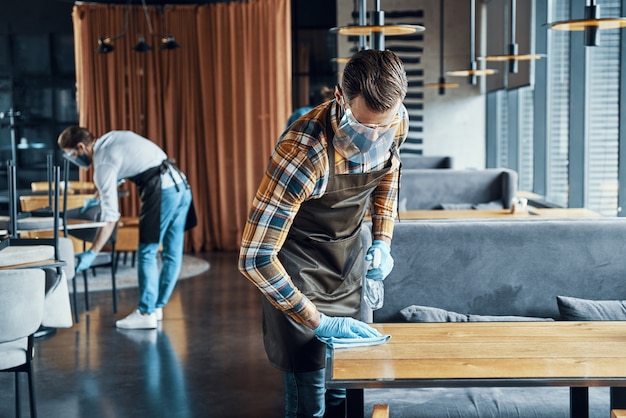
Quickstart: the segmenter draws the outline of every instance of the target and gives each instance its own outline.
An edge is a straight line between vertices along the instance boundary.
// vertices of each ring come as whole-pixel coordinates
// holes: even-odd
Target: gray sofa
[[[429,156],[410,154],[401,154],[402,167],[405,169],[448,169],[453,168],[453,160],[451,156]]]
[[[557,296],[575,297],[585,301],[618,300],[618,314],[617,319],[626,314],[626,304],[620,301],[626,298],[626,219],[614,218],[576,219],[400,221],[396,225],[392,247],[395,268],[385,282],[385,302],[382,308],[374,312],[363,309],[363,319],[371,322],[517,320],[565,320],[557,303]],[[390,403],[391,417],[569,417],[569,389],[561,387],[535,387],[531,388],[444,388],[373,390],[365,390],[366,417],[375,403]],[[590,417],[610,417],[609,388],[591,388],[589,392]],[[365,250],[370,245],[370,230],[362,234]]]
[[[484,209],[511,208],[511,202],[517,191],[518,176],[514,170],[504,168],[477,170],[408,169],[402,168],[401,175],[399,197],[399,210],[438,209]]]

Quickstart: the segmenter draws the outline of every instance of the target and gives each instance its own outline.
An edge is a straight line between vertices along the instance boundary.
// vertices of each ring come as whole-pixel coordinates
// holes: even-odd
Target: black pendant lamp
[[[516,0],[510,0],[509,7],[510,5],[509,16],[509,44],[507,54],[501,55],[496,55],[481,57],[482,60],[489,62],[508,62],[509,66],[509,73],[518,73],[518,62],[523,61],[538,60],[544,56],[540,54],[519,54],[519,46],[516,40],[516,13],[517,9]]]
[[[130,4],[131,0],[128,0],[124,14],[124,20],[122,30],[120,33],[112,37],[108,36],[99,37],[98,42],[98,46],[96,50],[96,54],[107,54],[113,52],[115,48],[114,49],[113,41],[125,35],[127,27],[129,14],[130,10]]]
[[[428,83],[423,87],[430,88],[438,88],[439,95],[445,95],[445,88],[458,88],[460,84],[456,83],[447,83],[445,78],[444,67],[444,13],[445,9],[444,4],[444,0],[440,0],[440,52],[439,56],[440,68],[440,73],[439,78],[437,83]]]
[[[470,63],[469,68],[465,69],[448,71],[446,74],[449,76],[462,77],[468,77],[469,84],[475,85],[477,82],[477,77],[496,74],[498,70],[490,69],[478,69],[475,51],[475,15],[476,13],[475,0],[471,0],[470,3]]]
[[[626,18],[622,17],[614,17],[600,18],[600,6],[597,5],[595,0],[589,0],[589,2],[585,7],[585,18],[575,20],[559,21],[549,24],[550,28],[555,30],[570,31],[584,31],[585,35],[585,46],[598,46],[599,44],[597,37],[599,30],[616,29],[620,29],[626,27]]]
[[[331,28],[329,32],[351,36],[359,36],[359,49],[368,49],[367,41],[367,37],[371,37],[371,49],[384,50],[384,40],[385,36],[393,36],[406,35],[424,31],[426,27],[419,25],[400,24],[386,25],[384,22],[384,11],[381,11],[380,0],[375,0],[375,9],[371,15],[371,24],[366,24],[366,6],[367,0],[361,0],[359,4],[359,24],[355,25]]]
[[[174,36],[170,34],[166,35],[157,34],[154,31],[145,0],[141,0],[143,11],[148,27],[150,36],[159,38],[160,43],[159,50],[172,50],[180,48],[180,44],[177,43]],[[132,0],[128,0],[125,13],[123,28],[121,32],[113,37],[106,36],[98,38],[98,48],[96,49],[96,53],[101,54],[107,54],[113,52],[115,48],[112,41],[125,35],[127,26],[131,3]],[[138,42],[133,48],[134,51],[142,53],[151,51],[153,48],[147,41],[144,35],[140,33]]]

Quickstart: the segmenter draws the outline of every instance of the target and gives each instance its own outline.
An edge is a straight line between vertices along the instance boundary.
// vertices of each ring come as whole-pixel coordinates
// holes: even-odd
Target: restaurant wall
[[[426,27],[420,41],[422,49],[419,66],[423,71],[423,75],[419,81],[409,76],[409,90],[421,93],[419,116],[410,114],[420,143],[415,148],[424,155],[448,155],[453,157],[454,168],[486,168],[486,108],[485,81],[479,78],[476,85],[470,84],[468,78],[446,77],[446,81],[460,83],[457,89],[446,89],[445,94],[440,95],[437,88],[426,88],[419,84],[437,83],[440,73],[440,37],[439,0],[423,0],[418,3],[408,0],[388,0],[381,4],[387,15],[394,11],[411,10],[415,11],[417,6],[421,12],[416,22]],[[470,63],[470,29],[469,0],[445,0],[444,31],[444,71],[468,68]],[[337,21],[340,26],[354,23],[353,12],[359,3],[348,0],[337,0]],[[338,56],[349,56],[355,45],[346,36],[337,36]],[[476,55],[480,56],[482,50],[479,30],[477,30],[476,45]],[[480,28],[481,13],[478,7],[476,28]],[[373,2],[369,2],[368,8],[373,9]],[[479,7],[483,2],[476,1]],[[387,38],[391,46],[391,39]]]

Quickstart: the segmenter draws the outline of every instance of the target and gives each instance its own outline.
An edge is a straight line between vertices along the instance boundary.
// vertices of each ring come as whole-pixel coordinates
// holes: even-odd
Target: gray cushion
[[[493,387],[453,388],[392,389],[365,389],[365,416],[371,416],[373,404],[386,404],[390,406],[391,416],[395,418],[570,418],[569,403],[569,387]],[[610,402],[609,387],[592,387],[589,391],[589,418],[606,418],[610,416]]]
[[[441,204],[435,207],[435,209],[452,210],[469,210],[474,208],[474,204],[470,203],[441,203]]]
[[[612,320],[626,320],[626,301],[622,300],[591,300],[572,297],[561,296],[557,296],[557,304],[562,320],[587,321]]]
[[[27,246],[9,246],[0,251],[0,266],[3,267],[12,266],[22,264],[39,262],[54,259],[54,247],[49,245],[29,245]]]
[[[21,231],[49,230],[53,230],[54,222],[54,217],[25,217],[17,220],[17,229]],[[0,216],[0,229],[9,229],[10,220],[10,216]]]
[[[504,208],[502,203],[503,202],[498,200],[496,201],[492,201],[484,203],[479,203],[474,205],[473,207],[474,209],[483,210],[499,210]]]
[[[517,194],[517,171],[501,168],[472,170],[438,169],[402,169],[398,199],[399,210],[409,210],[432,209],[443,203],[470,203],[475,204],[496,201],[500,201],[503,208],[510,208],[512,198]]]
[[[484,315],[462,314],[434,307],[421,306],[417,305],[411,305],[401,310],[400,314],[406,322],[497,322],[540,321],[552,321],[552,318],[544,318],[520,316],[502,316]]]

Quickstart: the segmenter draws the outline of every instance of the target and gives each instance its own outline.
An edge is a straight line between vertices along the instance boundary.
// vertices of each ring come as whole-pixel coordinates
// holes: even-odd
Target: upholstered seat
[[[55,253],[54,247],[50,245],[27,245],[23,246],[9,246],[0,251],[0,267],[4,267],[22,264],[38,262],[41,261],[54,259]]]
[[[29,217],[24,217],[17,220],[17,227],[18,231],[25,231],[48,230],[52,230],[54,223],[54,217],[49,217],[27,216]],[[9,229],[10,217],[8,216],[0,216],[0,229]]]
[[[45,280],[45,274],[43,270],[37,269],[22,269],[18,270],[0,270],[0,372],[11,372],[15,374],[16,416],[20,417],[19,382],[19,373],[26,373],[28,377],[31,417],[37,417],[34,388],[32,363],[34,334],[39,328],[42,322],[44,310]]]

